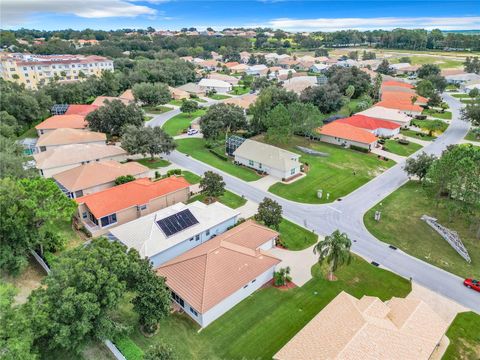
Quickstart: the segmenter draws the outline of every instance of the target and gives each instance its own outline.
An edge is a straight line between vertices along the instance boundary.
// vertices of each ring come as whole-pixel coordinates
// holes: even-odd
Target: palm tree
[[[335,271],[344,264],[350,264],[352,256],[350,252],[351,242],[346,233],[342,233],[338,230],[336,230],[330,235],[325,237],[324,241],[319,241],[315,246],[313,250],[314,254],[318,253],[319,257],[318,261],[320,265],[326,260],[329,265],[329,273],[328,280],[333,281]]]

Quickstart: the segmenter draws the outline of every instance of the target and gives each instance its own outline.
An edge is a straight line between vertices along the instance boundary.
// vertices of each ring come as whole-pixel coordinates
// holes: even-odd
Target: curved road
[[[330,204],[314,205],[293,202],[257,188],[248,183],[176,151],[168,156],[169,160],[200,175],[209,169],[222,173],[227,188],[256,202],[260,202],[265,197],[273,198],[282,205],[285,217],[322,235],[327,235],[337,229],[347,233],[353,241],[352,250],[358,255],[376,262],[396,273],[407,278],[411,278],[417,283],[454,300],[463,305],[480,313],[480,295],[466,288],[462,284],[463,279],[398,250],[391,250],[387,244],[380,241],[368,232],[363,223],[363,217],[366,211],[408,181],[408,177],[402,168],[404,163],[399,163],[348,195],[341,201],[337,201]],[[446,93],[443,98],[448,103],[453,114],[453,120],[445,133],[434,142],[420,150],[432,154],[440,155],[447,145],[458,143],[468,132],[469,124],[460,119],[461,103]]]

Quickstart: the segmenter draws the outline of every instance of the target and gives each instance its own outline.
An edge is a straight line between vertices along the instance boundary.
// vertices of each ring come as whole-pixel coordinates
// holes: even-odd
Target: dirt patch
[[[462,344],[461,350],[459,354],[458,353],[459,358],[457,359],[465,360],[476,359],[480,359],[480,344],[472,344],[465,340],[461,338],[459,339],[458,339]]]

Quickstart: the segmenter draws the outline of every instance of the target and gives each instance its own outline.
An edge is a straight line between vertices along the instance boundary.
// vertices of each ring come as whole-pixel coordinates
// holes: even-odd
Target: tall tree
[[[430,97],[435,93],[435,88],[433,84],[428,80],[420,80],[416,85],[416,90],[419,95],[425,97],[429,98]]]
[[[180,111],[187,114],[190,114],[198,110],[199,108],[197,101],[184,99],[180,107]]]
[[[327,114],[333,112],[338,111],[342,107],[343,103],[342,94],[340,90],[336,84],[329,84],[306,88],[300,95],[300,100],[305,103],[311,103],[317,107],[321,113]]]
[[[387,75],[392,75],[395,73],[394,69],[391,68],[389,63],[388,60],[384,59],[378,66],[376,70],[378,72],[376,73]]]
[[[287,108],[290,116],[294,133],[306,136],[314,134],[316,128],[322,125],[321,114],[317,107],[310,103],[296,102],[289,104]]]
[[[440,71],[441,73],[439,66],[435,64],[424,64],[417,70],[417,74],[419,78],[426,78],[432,75],[440,75]]]
[[[208,202],[210,202],[214,199],[219,197],[223,195],[225,191],[225,183],[222,176],[212,171],[206,171],[204,175],[200,181],[200,188],[202,192],[206,197]]]
[[[106,133],[115,136],[120,136],[124,127],[128,125],[133,125],[138,127],[143,126],[144,119],[142,110],[134,104],[126,105],[119,100],[114,100],[112,101],[106,101],[105,105],[88,114],[86,118],[89,124],[89,126],[92,130]]]
[[[334,272],[340,267],[345,264],[350,264],[352,256],[350,252],[351,241],[346,233],[342,233],[338,230],[336,230],[330,235],[326,236],[324,240],[318,242],[313,249],[314,254],[318,254],[319,258],[318,259],[319,264],[322,264],[325,260],[329,266],[329,275],[328,277],[330,281],[334,280]]]
[[[467,106],[461,111],[462,115],[462,119],[465,121],[469,121],[474,126],[480,126],[480,99],[475,99],[471,104],[467,104]]]
[[[130,154],[141,154],[145,157],[148,153],[153,161],[155,155],[168,154],[176,148],[176,144],[174,141],[173,137],[168,134],[160,127],[137,127],[130,125],[125,128],[122,140],[122,147]]]
[[[227,134],[243,129],[247,127],[246,117],[242,108],[236,105],[220,103],[213,105],[207,110],[206,114],[201,117],[200,121],[200,125],[204,138],[209,139],[218,139]]]
[[[282,206],[275,201],[269,198],[265,197],[258,207],[258,211],[255,215],[255,219],[264,223],[266,226],[271,227],[277,230],[279,229],[279,226],[282,220]]]
[[[266,136],[269,141],[276,143],[286,143],[290,141],[293,134],[293,130],[292,121],[289,113],[287,109],[283,104],[279,104],[273,109],[269,113],[266,118],[265,122],[267,129]]]
[[[418,156],[414,157],[409,157],[406,162],[404,166],[404,170],[406,171],[409,176],[417,176],[421,182],[424,179],[430,167],[436,159],[437,159],[435,155],[431,154],[429,155],[422,151]]]
[[[167,102],[171,100],[171,95],[169,89],[167,85],[162,83],[138,83],[133,86],[132,91],[134,96],[137,101],[141,101],[143,104],[151,106],[154,105],[166,104]]]

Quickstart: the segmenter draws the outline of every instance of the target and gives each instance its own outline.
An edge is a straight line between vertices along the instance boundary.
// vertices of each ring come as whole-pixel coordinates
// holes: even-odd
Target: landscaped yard
[[[139,332],[137,316],[133,311],[127,295],[115,319],[133,328],[130,338],[144,350],[153,344],[163,342],[175,347],[179,359],[269,359],[337,295],[343,290],[358,298],[364,295],[377,296],[386,301],[393,296],[404,297],[410,292],[410,282],[392,273],[373,266],[355,256],[351,264],[342,268],[336,273],[338,281],[330,282],[325,279],[325,269],[320,270],[317,264],[312,269],[314,278],[301,287],[284,292],[272,287],[263,288],[250,296],[200,332],[197,332],[199,328],[187,315],[174,314],[161,322],[158,333],[148,339]]]
[[[173,110],[173,108],[171,107],[159,105],[160,106],[145,106],[141,108],[148,114],[160,114]]]
[[[417,143],[409,142],[409,144],[402,144],[397,141],[398,140],[389,139],[385,141],[384,150],[402,156],[408,156],[414,153],[420,149],[423,147]]]
[[[188,128],[192,121],[196,118],[201,116],[205,114],[206,110],[201,109],[189,114],[185,113],[181,113],[169,119],[162,127],[165,132],[170,135],[174,136],[182,134],[184,130]]]
[[[234,86],[232,89],[232,91],[228,93],[235,95],[242,95],[250,92],[251,89],[248,87],[244,88],[243,86]]]
[[[172,99],[172,100],[168,102],[168,104],[177,106],[181,106],[183,102],[182,100],[176,99]]]
[[[182,175],[185,179],[188,182],[193,185],[199,183],[201,179],[201,177],[189,171],[185,170],[183,172],[182,170]]]
[[[435,110],[436,109],[426,109],[424,110],[423,110],[422,114],[445,120],[451,120],[452,118],[452,113],[448,111],[443,112]]]
[[[459,216],[453,216],[451,222],[443,202],[438,203],[433,199],[428,198],[419,183],[411,181],[406,184],[371,209],[364,215],[364,221],[368,230],[380,240],[395,246],[409,254],[462,277],[469,277],[480,278],[480,243],[475,236],[476,227],[469,224]],[[472,261],[469,265],[451,246],[423,221],[419,218],[424,214],[437,218],[441,224],[457,232],[468,251]],[[379,223],[374,220],[374,214],[376,210],[381,210],[381,219]]]
[[[480,359],[480,315],[473,312],[464,312],[457,315],[448,330],[446,334],[450,341],[450,343],[442,359],[445,360],[476,360]]]
[[[403,135],[414,138],[427,141],[431,141],[437,137],[435,136],[429,136],[428,134],[421,132],[408,129],[401,129],[400,132]]]
[[[222,100],[230,98],[230,96],[223,94],[211,94],[213,95],[209,95],[208,97],[214,100]]]
[[[438,123],[439,125],[439,129],[432,132],[434,134],[440,134],[442,133],[448,128],[449,124],[444,121],[440,120],[420,120],[416,119],[411,121],[411,124],[427,132],[429,131],[430,126],[432,126],[432,124]]]
[[[283,219],[279,226],[280,239],[284,246],[290,250],[302,250],[311,246],[315,244],[318,240],[318,236],[312,232],[288,220]]]
[[[300,159],[301,163],[308,163],[309,169],[306,176],[290,184],[286,184],[279,182],[270,187],[268,191],[285,198],[294,201],[306,203],[324,203],[331,202],[346,195],[375,177],[396,163],[392,160],[386,161],[378,159],[376,155],[363,153],[328,144],[307,140],[301,137],[294,137],[292,143],[287,146],[280,146],[302,155]],[[330,155],[327,157],[315,156],[303,153],[296,149],[294,145],[299,145],[310,148]],[[321,200],[317,196],[317,190],[323,190],[323,196]],[[329,199],[325,198],[327,193],[331,193]],[[260,137],[256,140],[262,140]]]
[[[161,167],[165,167],[171,164],[168,160],[163,159],[159,158],[155,158],[154,157],[153,162],[150,157],[147,157],[147,158],[136,160],[139,163],[151,169],[156,169]]]
[[[234,209],[235,209],[244,205],[247,201],[246,199],[234,193],[227,190],[225,190],[225,193],[221,196],[218,199],[219,202]],[[189,203],[194,201],[198,201],[205,202],[206,197],[202,194],[200,194],[193,197],[189,200]]]
[[[210,165],[239,178],[246,181],[254,181],[260,179],[260,176],[254,171],[246,167],[234,165],[231,160],[227,161],[221,159],[209,151],[205,146],[205,140],[201,138],[189,138],[187,139],[183,139],[177,140],[177,150],[183,153],[187,154],[196,159]]]
[[[466,140],[472,141],[476,141],[480,142],[480,137],[477,137],[472,130],[470,130],[465,137]]]
[[[469,100],[470,96],[468,94],[464,93],[460,93],[456,94],[452,94],[453,97],[462,99],[464,98],[468,98]]]

